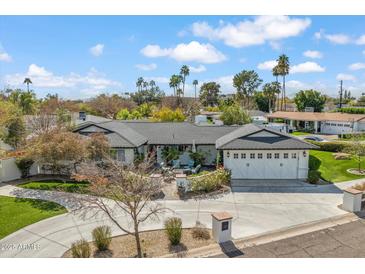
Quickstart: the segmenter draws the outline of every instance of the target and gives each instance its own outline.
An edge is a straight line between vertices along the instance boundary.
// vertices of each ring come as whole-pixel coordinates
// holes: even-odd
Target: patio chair
[[[194,167],[194,161],[193,160],[189,160],[188,163],[188,167],[191,169],[195,168]]]
[[[198,165],[193,169],[192,168],[192,173],[195,174],[199,173],[200,169],[201,169],[201,165],[200,164]]]

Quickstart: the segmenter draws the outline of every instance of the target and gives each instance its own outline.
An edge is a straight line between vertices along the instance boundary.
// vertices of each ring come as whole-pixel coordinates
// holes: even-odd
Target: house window
[[[118,161],[125,162],[125,150],[123,149],[118,149],[117,151],[116,158]]]
[[[238,159],[238,153],[234,153],[234,159]]]
[[[255,159],[255,153],[250,153],[250,159]]]
[[[272,153],[267,153],[267,159],[271,159],[272,157]]]
[[[279,153],[275,153],[274,156],[275,159],[279,159]]]
[[[246,159],[246,153],[241,153],[241,159]]]
[[[292,158],[295,159],[296,159],[296,153],[292,153]]]
[[[288,159],[288,153],[284,153],[284,156],[283,154],[284,159]]]
[[[262,159],[262,153],[258,153],[258,159]]]

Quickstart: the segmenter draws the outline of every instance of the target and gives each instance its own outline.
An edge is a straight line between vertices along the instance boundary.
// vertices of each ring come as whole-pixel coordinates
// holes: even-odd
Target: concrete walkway
[[[211,212],[224,211],[230,212],[234,216],[233,225],[233,237],[237,239],[310,222],[342,215],[346,213],[337,207],[342,203],[342,189],[360,181],[342,183],[334,185],[297,187],[290,189],[283,189],[272,192],[272,188],[268,189],[257,187],[252,187],[246,192],[233,192],[209,199],[199,200],[162,200],[157,202],[174,211],[174,213],[168,212],[162,215],[159,220],[142,224],[142,230],[149,230],[162,228],[164,219],[173,214],[182,218],[184,227],[192,227],[198,219],[208,227],[211,227]],[[15,186],[0,184],[0,195],[41,199],[53,201],[65,206],[70,212],[65,214],[50,218],[28,226],[0,240],[0,257],[60,257],[70,247],[71,243],[82,238],[91,241],[91,230],[97,226],[104,224],[112,226],[113,235],[122,235],[121,231],[102,214],[96,214],[96,212],[80,210],[73,212],[77,205],[71,201],[74,194],[69,193],[65,194],[49,191],[32,190],[22,189]],[[118,218],[124,225],[129,225],[129,220],[123,212],[117,212]]]

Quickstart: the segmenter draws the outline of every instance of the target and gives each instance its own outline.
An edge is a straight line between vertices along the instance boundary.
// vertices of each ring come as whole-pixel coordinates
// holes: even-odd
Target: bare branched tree
[[[157,179],[151,179],[148,175],[151,171],[151,159],[147,159],[138,165],[126,166],[120,162],[109,158],[108,161],[99,162],[93,161],[84,162],[78,169],[78,173],[74,174],[73,178],[79,181],[88,181],[90,185],[88,190],[91,195],[83,195],[77,198],[83,209],[88,209],[103,213],[121,230],[125,233],[135,237],[136,247],[138,257],[143,257],[140,235],[140,225],[150,219],[158,219],[160,214],[168,210],[155,200],[162,191],[162,181]],[[118,217],[120,212],[124,212],[128,219]]]
[[[31,132],[32,132],[32,136],[38,136],[42,134],[48,133],[55,129],[56,126],[57,128],[57,119],[56,115],[44,113],[40,113],[35,115],[30,115],[25,118],[26,120],[27,129]]]

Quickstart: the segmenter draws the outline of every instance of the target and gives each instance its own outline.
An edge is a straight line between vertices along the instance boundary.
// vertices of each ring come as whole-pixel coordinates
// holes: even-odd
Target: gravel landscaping
[[[142,241],[143,251],[146,257],[159,257],[167,254],[178,253],[180,252],[183,257],[184,251],[212,244],[214,243],[211,236],[209,240],[193,238],[192,233],[192,229],[183,229],[181,243],[176,246],[170,246],[170,243],[164,230],[157,230],[140,233]],[[90,243],[92,257],[97,258],[121,258],[136,257],[136,246],[134,237],[129,235],[124,235],[122,236],[113,237],[110,246],[110,250],[99,252],[96,249],[93,243]],[[62,257],[70,258],[72,257],[70,249]]]

